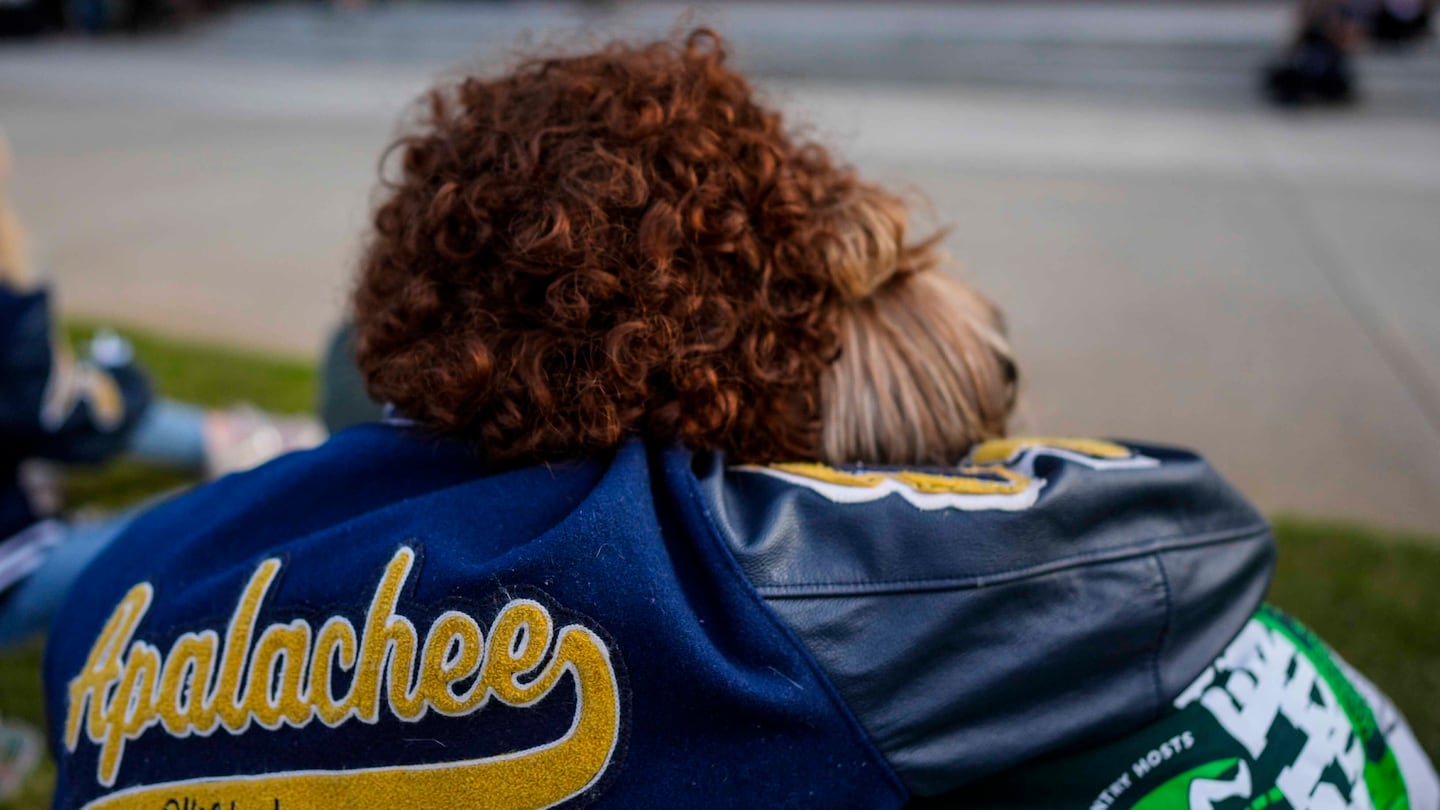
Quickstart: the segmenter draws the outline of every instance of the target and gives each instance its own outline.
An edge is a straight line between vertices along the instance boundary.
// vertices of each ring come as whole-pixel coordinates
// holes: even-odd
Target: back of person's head
[[[997,310],[977,293],[938,270],[937,239],[907,242],[907,211],[898,197],[863,181],[819,146],[785,132],[779,114],[759,104],[745,79],[726,66],[723,41],[702,30],[679,44],[615,45],[585,56],[528,60],[498,79],[468,78],[432,89],[415,130],[398,141],[398,177],[387,182],[355,293],[359,363],[371,394],[431,430],[476,443],[494,465],[511,466],[582,456],[614,447],[631,435],[724,451],[735,461],[820,460],[831,462],[954,463],[974,441],[1002,434],[1014,399],[1015,372]]]

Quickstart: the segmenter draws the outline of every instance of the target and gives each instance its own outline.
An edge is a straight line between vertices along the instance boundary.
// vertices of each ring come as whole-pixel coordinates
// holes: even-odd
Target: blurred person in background
[[[95,35],[118,33],[134,34],[178,27],[224,10],[229,4],[228,0],[0,0],[0,37],[29,37],[66,30]]]
[[[498,78],[458,77],[427,94],[386,175],[353,299],[359,373],[393,418],[344,430],[320,447],[196,489],[137,518],[85,573],[54,625],[44,668],[60,807],[229,806],[443,806],[653,808],[981,806],[1147,808],[1280,805],[1440,810],[1434,770],[1390,702],[1301,625],[1262,603],[1276,553],[1266,522],[1198,456],[1174,448],[1093,440],[1005,438],[1019,380],[999,309],[944,270],[936,237],[914,239],[905,202],[790,130],[727,63],[723,42],[703,30],[678,43],[617,44],[583,56],[528,59]]]
[[[1357,92],[1353,64],[1354,56],[1371,44],[1390,46],[1410,45],[1430,35],[1430,24],[1437,0],[1301,0],[1297,7],[1295,35],[1285,54],[1264,70],[1264,86],[1267,96],[1277,104],[1291,105],[1309,102],[1342,103],[1353,100]]]
[[[313,420],[275,417],[244,406],[217,412],[154,396],[126,341],[114,334],[103,334],[90,343],[88,357],[74,358],[59,337],[48,289],[33,266],[25,231],[5,192],[11,164],[9,148],[0,132],[0,647],[19,642],[41,630],[80,570],[124,525],[129,515],[97,520],[67,521],[60,518],[54,479],[38,461],[95,464],[121,455],[211,477],[251,467],[288,450],[318,444],[324,433]]]

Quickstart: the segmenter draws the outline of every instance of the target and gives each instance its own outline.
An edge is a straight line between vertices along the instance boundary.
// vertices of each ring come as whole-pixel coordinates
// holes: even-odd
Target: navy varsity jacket
[[[1432,767],[1388,702],[1298,623],[1262,605],[1274,554],[1266,524],[1197,457],[1173,449],[1092,441],[1000,441],[979,446],[963,468],[931,470],[837,469],[818,465],[728,466],[719,457],[631,442],[606,457],[489,475],[466,449],[390,423],[346,430],[321,447],[203,487],[140,518],[89,568],[53,626],[44,667],[60,808],[745,808],[1047,807],[1086,808],[1440,808]]]
[[[75,361],[58,345],[47,290],[18,291],[0,283],[0,541],[36,519],[31,506],[17,482],[17,468],[24,459],[37,457],[69,462],[96,462],[122,450],[129,432],[150,402],[149,388],[140,372],[124,358],[115,358],[116,362],[102,365],[90,359]]]

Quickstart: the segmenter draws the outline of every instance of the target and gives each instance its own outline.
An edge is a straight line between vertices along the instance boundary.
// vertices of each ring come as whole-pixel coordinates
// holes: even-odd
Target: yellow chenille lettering
[[[787,462],[771,464],[771,468],[780,471],[838,485],[869,488],[878,486],[884,483],[885,475],[881,473],[855,473],[845,472],[823,464],[811,462]]]
[[[336,726],[349,714],[351,707],[349,699],[338,701],[332,696],[332,666],[337,663],[341,669],[350,670],[356,665],[357,641],[354,629],[350,622],[340,617],[332,617],[322,627],[317,637],[310,667],[309,687],[306,694],[318,717],[329,726]],[[350,695],[356,694],[352,688]]]
[[[973,450],[970,457],[975,463],[988,464],[1007,461],[1023,450],[1039,447],[1044,447],[1065,450],[1096,458],[1109,459],[1122,459],[1132,456],[1127,448],[1112,442],[1090,439],[1040,438],[1010,438],[986,441]]]
[[[399,638],[399,645],[404,645],[408,630],[409,648],[403,664],[408,687],[409,670],[413,661],[415,643],[413,626],[403,625],[392,621],[401,588],[408,575],[414,559],[414,551],[403,547],[392,558],[373,597],[367,613],[356,672],[350,698],[358,717],[368,722],[375,722],[378,718],[384,665],[393,640]],[[391,670],[392,679],[399,668],[392,663]],[[398,656],[403,650],[396,650]]]
[[[299,727],[309,720],[312,709],[302,696],[304,671],[310,645],[311,633],[308,623],[298,620],[288,625],[270,625],[259,638],[249,669],[244,705],[251,716],[265,728],[277,729],[284,719],[294,726]]]
[[[214,713],[206,710],[205,698],[211,686],[217,653],[218,637],[214,631],[207,630],[199,634],[185,633],[176,640],[166,658],[156,703],[158,715],[166,731],[174,736],[183,736],[192,732],[207,734],[212,730],[218,719]]]
[[[954,475],[945,475],[908,471],[892,473],[893,477],[918,492],[928,494],[1012,494],[1024,491],[1031,481],[1027,477],[1006,469],[997,467],[988,469],[972,468],[963,468]],[[999,481],[983,476],[994,476],[1004,479]]]
[[[157,720],[155,709],[155,689],[161,662],[159,651],[154,647],[143,642],[135,642],[131,647],[123,668],[124,673],[106,711],[106,729],[102,740],[92,740],[101,744],[98,772],[100,783],[107,785],[113,784],[127,739],[136,739]]]
[[[513,705],[525,704],[536,698],[536,690],[529,686],[521,686],[517,679],[537,666],[548,650],[552,636],[551,622],[548,613],[537,603],[527,600],[510,602],[500,613],[492,626],[482,679],[486,687],[504,701]]]
[[[416,720],[424,715],[426,707],[414,671],[418,643],[416,631],[413,624],[402,617],[391,617],[385,626],[390,645],[390,666],[388,676],[388,697],[391,710],[398,717],[404,720]]]
[[[377,767],[191,779],[180,785],[139,785],[96,800],[89,807],[154,807],[178,790],[198,807],[281,803],[286,806],[404,806],[423,795],[428,803],[514,809],[550,807],[589,788],[607,768],[619,735],[619,685],[607,646],[593,631],[573,623],[557,630],[547,608],[532,599],[513,599],[498,612],[488,637],[473,617],[453,609],[436,617],[421,640],[413,623],[396,609],[416,557],[411,549],[403,547],[391,558],[373,594],[361,635],[344,616],[331,616],[315,633],[304,619],[257,627],[263,601],[281,568],[280,560],[264,560],[245,585],[226,630],[223,650],[215,630],[180,634],[165,655],[149,643],[131,640],[155,593],[149,584],[136,585],[116,607],[93,646],[83,670],[70,682],[66,745],[74,751],[82,725],[99,750],[97,780],[113,786],[122,767],[127,743],[155,728],[175,737],[210,733],[222,724],[231,734],[263,733],[286,724],[303,729],[317,717],[332,727],[356,718],[375,722],[383,698],[390,712],[401,721],[419,720],[429,709],[453,717],[481,710],[491,695],[511,706],[526,707],[546,698],[570,672],[578,692],[571,729],[553,742],[524,751],[426,766]],[[335,698],[332,679],[336,668],[354,672],[347,696]],[[457,695],[458,683],[474,678],[468,689]]]
[[[1024,476],[1002,468],[966,467],[944,474],[903,470],[899,471],[853,473],[842,471],[820,463],[774,463],[770,469],[824,483],[854,488],[871,489],[882,486],[887,480],[898,482],[921,494],[956,495],[1010,495],[1022,492],[1029,486],[1030,480]],[[995,480],[996,476],[1005,480]]]
[[[82,717],[86,720],[87,736],[93,741],[104,739],[106,718],[105,696],[111,684],[121,677],[121,659],[137,625],[151,603],[154,589],[147,583],[141,583],[131,588],[112,613],[92,648],[82,672],[70,681],[65,736],[67,750],[74,751],[78,743]]]
[[[477,678],[465,695],[454,695],[453,684],[473,675],[479,668],[483,646],[483,635],[478,624],[468,615],[455,611],[448,611],[437,618],[431,626],[427,635],[420,675],[419,697],[426,701],[440,713],[453,716],[463,714],[473,709],[472,697],[477,702],[484,699],[485,692],[483,679]]]
[[[85,810],[153,810],[175,794],[183,794],[196,807],[224,806],[268,807],[277,802],[281,807],[411,807],[421,800],[426,807],[466,807],[481,810],[540,810],[558,805],[592,787],[610,766],[620,734],[620,708],[618,683],[605,643],[587,628],[571,624],[560,631],[553,658],[533,686],[552,689],[566,671],[575,674],[577,706],[571,728],[557,741],[517,752],[484,758],[414,766],[385,766],[332,771],[298,771],[188,780],[184,783],[141,786],[103,797],[87,805]]]
[[[259,608],[265,594],[280,569],[280,561],[270,558],[261,564],[248,582],[227,629],[220,671],[221,675],[215,691],[206,702],[231,732],[241,732],[249,723],[250,717],[241,694],[241,683]]]

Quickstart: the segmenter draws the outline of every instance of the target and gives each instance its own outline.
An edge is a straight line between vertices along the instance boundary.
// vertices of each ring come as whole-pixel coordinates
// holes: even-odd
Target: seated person
[[[54,506],[24,480],[21,463],[33,458],[86,462],[100,461],[123,451],[151,401],[149,387],[122,344],[111,342],[101,357],[76,362],[54,339],[59,327],[53,321],[47,290],[39,281],[29,255],[26,234],[6,195],[10,163],[8,144],[0,132],[0,615],[6,612],[4,595],[11,586],[34,572],[66,533],[60,522],[44,519]],[[7,620],[0,616],[0,638]]]
[[[127,516],[69,523],[56,518],[58,498],[44,475],[34,475],[36,460],[66,463],[96,463],[120,456],[213,476],[253,466],[282,452],[319,443],[324,434],[313,420],[270,416],[244,406],[218,412],[154,396],[127,343],[113,334],[93,340],[88,356],[75,358],[59,338],[48,287],[42,282],[29,255],[26,234],[6,194],[10,160],[6,140],[0,132],[0,647],[10,646],[41,631],[78,572],[122,529]]]
[[[1298,623],[1262,604],[1275,552],[1265,521],[1195,455],[1161,446],[1004,438],[1018,377],[997,309],[941,269],[935,238],[912,240],[903,203],[788,129],[729,66],[718,38],[700,31],[681,44],[613,45],[590,56],[529,60],[497,79],[467,77],[434,89],[399,150],[358,276],[354,308],[360,372],[393,417],[340,432],[324,446],[203,487],[136,519],[87,571],[54,625],[44,666],[60,807],[893,808],[903,806],[1211,808],[1438,807],[1432,767],[1391,705]]]
[[[1353,101],[1357,94],[1353,58],[1373,45],[1400,47],[1416,43],[1430,37],[1431,18],[1437,4],[1436,0],[1297,0],[1294,32],[1284,53],[1265,67],[1263,87],[1270,100],[1281,105],[1297,105],[1311,102],[1342,103]]]

